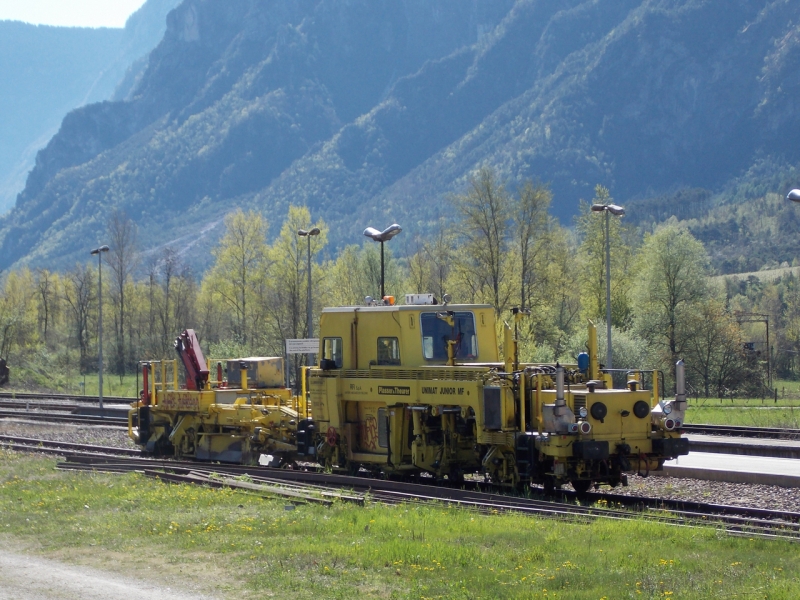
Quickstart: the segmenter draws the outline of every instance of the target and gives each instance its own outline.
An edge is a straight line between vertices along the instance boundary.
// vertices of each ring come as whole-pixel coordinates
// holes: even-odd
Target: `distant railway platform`
[[[800,460],[789,458],[781,458],[743,455],[739,454],[690,451],[689,454],[666,462],[662,471],[651,473],[655,475],[683,478],[692,478],[733,483],[772,485],[784,487],[800,487]],[[738,439],[736,443],[743,444],[746,440]],[[770,440],[771,444],[781,440]]]

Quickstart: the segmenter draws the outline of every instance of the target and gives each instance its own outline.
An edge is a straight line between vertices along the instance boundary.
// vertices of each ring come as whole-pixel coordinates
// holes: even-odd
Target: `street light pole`
[[[109,252],[109,246],[103,245],[91,251],[90,254],[98,256],[98,297],[99,303],[98,342],[98,360],[99,382],[99,406],[102,415],[103,405],[103,375],[102,328],[103,324],[102,309],[102,252]]]
[[[306,338],[310,340],[313,336],[313,316],[312,293],[311,258],[310,247],[311,237],[320,234],[320,229],[315,227],[308,231],[301,229],[297,232],[299,236],[307,238],[307,269],[308,273],[307,286],[307,319]],[[307,365],[311,366],[314,361],[313,353],[307,354]]]
[[[606,282],[606,310],[607,332],[607,348],[606,369],[612,369],[611,315],[610,270],[610,215],[621,216],[625,214],[624,208],[613,204],[593,204],[590,209],[595,212],[605,212],[605,228]]]
[[[388,241],[401,232],[402,228],[397,224],[393,224],[381,232],[372,227],[367,227],[363,232],[366,237],[368,237],[381,244],[381,267],[380,298],[382,302],[385,295],[384,257],[384,242]]]
[[[605,210],[605,236],[606,268],[606,310],[607,332],[607,358],[608,368],[612,369],[612,356],[611,333],[611,314],[610,273],[610,220],[609,210]]]

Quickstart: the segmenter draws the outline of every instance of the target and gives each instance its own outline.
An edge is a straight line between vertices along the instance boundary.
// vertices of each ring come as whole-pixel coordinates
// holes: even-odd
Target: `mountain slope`
[[[545,33],[513,43],[515,51],[529,57],[528,66],[543,66],[534,83],[517,96],[511,84],[505,101],[479,124],[374,195],[370,188],[360,196],[365,206],[360,209],[386,221],[407,198],[425,200],[417,205],[425,218],[447,211],[447,205],[433,201],[462,188],[469,173],[483,163],[493,164],[509,179],[538,178],[551,182],[555,194],[554,211],[564,219],[575,212],[578,198],[591,198],[596,182],[608,186],[619,200],[686,186],[719,187],[748,168],[763,153],[777,153],[792,162],[800,161],[800,149],[787,132],[797,131],[800,63],[797,41],[800,5],[785,3],[725,2],[696,2],[613,3],[618,12],[606,11],[608,3],[580,2],[571,10],[557,13]],[[333,165],[347,157],[339,142],[324,149],[325,159],[304,158],[302,177],[288,177],[262,195],[264,203],[274,196],[293,198],[317,175],[316,189],[326,189],[326,175],[308,171],[311,165]],[[396,106],[378,107],[360,127],[379,140],[397,132],[405,136],[413,125],[413,111],[408,111],[408,121],[389,130],[382,123],[390,112],[402,113],[406,106],[398,86]],[[458,83],[447,95],[451,98],[472,81],[479,81],[477,88],[497,86],[489,48],[472,69],[472,80]],[[537,3],[518,3],[514,25],[535,31]],[[574,51],[562,42],[577,30],[588,43]],[[364,189],[357,186],[376,170],[365,167],[368,173],[350,176],[356,184],[345,193],[357,194]],[[508,38],[511,23],[497,33]],[[431,93],[420,89],[419,96],[429,97]]]
[[[24,186],[26,173],[33,167],[35,154],[58,129],[59,124],[66,113],[76,107],[111,97],[130,65],[139,59],[139,70],[146,64],[146,55],[163,36],[166,15],[180,0],[149,0],[127,20],[125,29],[99,29],[38,26],[18,22],[0,21],[0,76],[4,83],[4,92],[0,94],[0,129],[4,133],[0,147],[0,214],[12,207],[15,197]]]
[[[800,90],[800,4],[777,0],[576,0],[458,1],[389,0],[243,1],[187,0],[169,16],[166,34],[123,100],[90,106],[72,113],[40,156],[14,211],[0,222],[0,269],[17,262],[63,264],[82,257],[88,240],[101,240],[105,216],[111,208],[122,208],[141,224],[143,240],[152,250],[174,242],[199,269],[210,259],[204,249],[215,241],[223,215],[234,206],[257,207],[278,227],[289,204],[305,204],[328,223],[333,245],[355,242],[366,224],[381,226],[396,221],[419,233],[436,217],[448,214],[447,194],[460,190],[473,169],[490,163],[512,182],[529,177],[549,181],[555,193],[554,212],[565,219],[576,211],[578,197],[590,198],[595,183],[607,185],[619,202],[689,186],[718,189],[766,155],[779,155],[782,163],[800,163],[800,149],[787,132],[797,131]]]
[[[89,100],[98,100],[100,96],[91,97],[93,88],[107,62],[107,56],[116,49],[122,38],[121,30],[61,28],[30,25],[18,22],[0,21],[0,75],[4,83],[4,93],[0,94],[0,125],[4,133],[0,149],[0,213],[9,207],[24,182],[24,174],[30,166],[34,153],[53,133],[67,111]]]
[[[8,264],[26,255],[33,261],[59,255],[69,261],[80,256],[76,244],[103,231],[102,209],[118,205],[141,221],[155,246],[172,225],[192,223],[193,228],[219,220],[233,204],[255,194],[296,160],[333,135],[345,123],[382,100],[397,79],[420,68],[428,60],[475,41],[479,25],[491,19],[496,23],[513,3],[509,1],[481,0],[466,7],[460,0],[431,3],[426,0],[341,2],[337,1],[219,2],[198,0],[187,2],[170,14],[166,36],[149,57],[149,67],[128,100],[85,107],[70,114],[47,148],[41,151],[14,212],[3,221],[1,259]]]

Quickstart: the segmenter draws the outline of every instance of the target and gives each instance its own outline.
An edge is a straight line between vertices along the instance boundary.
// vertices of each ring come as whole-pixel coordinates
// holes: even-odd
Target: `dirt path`
[[[58,561],[14,552],[0,547],[0,600],[130,600],[134,598],[138,600],[162,599],[193,600],[210,599],[210,597],[153,585],[148,583],[82,566],[69,565]]]

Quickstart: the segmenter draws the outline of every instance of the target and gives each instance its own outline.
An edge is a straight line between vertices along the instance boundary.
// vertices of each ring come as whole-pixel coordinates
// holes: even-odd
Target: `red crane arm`
[[[188,390],[200,390],[204,389],[209,377],[209,371],[198,340],[196,335],[193,329],[186,329],[175,341],[174,346],[184,365],[186,372],[186,386]]]

